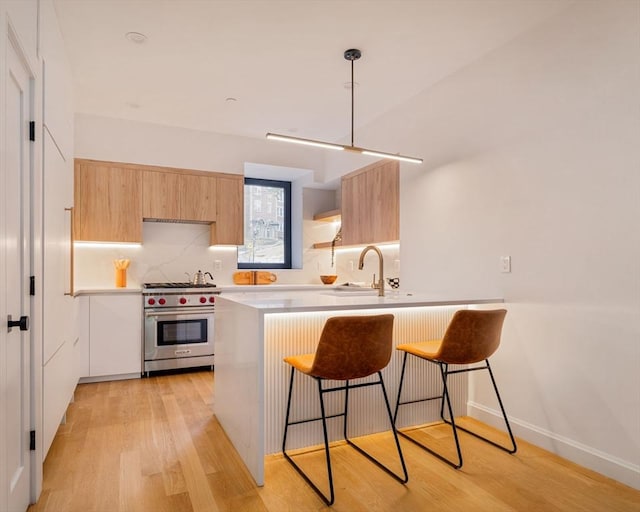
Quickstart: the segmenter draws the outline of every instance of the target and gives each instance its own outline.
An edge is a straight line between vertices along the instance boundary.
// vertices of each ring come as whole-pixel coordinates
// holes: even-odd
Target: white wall
[[[613,0],[609,2],[578,2],[556,17],[446,79],[360,133],[370,147],[384,142],[405,153],[425,156],[424,166],[401,165],[401,276],[421,290],[466,295],[503,296],[509,309],[501,347],[493,359],[506,406],[518,435],[640,489],[640,187],[640,3]],[[487,420],[495,408],[484,379],[472,382],[470,412]],[[512,273],[499,273],[499,256],[512,256]]]
[[[75,143],[76,157],[200,170],[243,174],[246,162],[311,170],[315,172],[315,182],[324,183],[322,174],[324,151],[319,149],[285,146],[286,150],[282,151],[282,145],[272,141],[218,134],[155,124],[130,121],[76,113],[75,121],[76,131]]]

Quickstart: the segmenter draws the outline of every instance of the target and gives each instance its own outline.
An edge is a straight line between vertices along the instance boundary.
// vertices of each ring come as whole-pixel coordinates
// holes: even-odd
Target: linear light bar
[[[268,139],[307,145],[329,149],[340,150],[346,149],[340,145],[307,139],[275,134],[273,133],[267,133],[266,138]]]
[[[423,163],[423,159],[396,154],[370,150],[355,146],[334,144],[315,140],[282,135],[271,133],[267,133],[266,136],[267,139],[313,146],[336,150],[342,150],[354,152],[366,155],[420,164]]]
[[[360,152],[365,155],[375,156],[402,161],[419,164],[423,163],[423,159],[417,158],[415,157],[405,156],[397,154],[393,154],[384,152],[361,149]]]
[[[423,163],[423,159],[396,154],[365,149],[354,145],[354,91],[356,82],[354,80],[354,61],[361,57],[361,51],[357,49],[349,49],[344,52],[344,58],[351,63],[351,80],[350,84],[351,94],[351,145],[343,145],[308,139],[270,133],[265,134],[267,139],[276,140],[336,150],[342,150],[354,152],[366,155],[419,164]]]

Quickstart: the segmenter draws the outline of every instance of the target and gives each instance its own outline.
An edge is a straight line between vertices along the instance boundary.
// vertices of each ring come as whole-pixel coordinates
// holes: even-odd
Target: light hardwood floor
[[[328,509],[286,461],[280,456],[269,456],[266,463],[266,486],[257,488],[213,415],[213,381],[211,372],[194,372],[135,380],[78,385],[74,403],[69,406],[66,425],[61,426],[45,462],[43,491],[38,503],[29,508],[29,512],[94,512],[315,511]],[[454,470],[406,440],[401,440],[410,477],[408,485],[398,483],[349,447],[339,442],[332,450],[336,498],[333,510],[339,512],[492,511],[640,511],[640,492],[571,463],[521,441],[517,455],[509,455],[465,434],[460,435],[466,463],[461,470]],[[365,437],[358,441],[392,464],[396,463],[389,433]],[[322,450],[301,455],[300,462],[323,478],[324,456]],[[447,447],[448,431],[437,427],[416,434]],[[476,422],[475,427],[491,430]]]

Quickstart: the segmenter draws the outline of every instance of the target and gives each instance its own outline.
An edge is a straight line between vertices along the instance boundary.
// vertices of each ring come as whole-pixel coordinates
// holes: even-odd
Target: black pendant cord
[[[351,146],[354,147],[354,91],[355,87],[354,76],[354,60],[351,60]]]
[[[360,50],[356,49],[349,49],[344,52],[344,59],[351,61],[351,128],[351,148],[355,147],[354,146],[354,99],[355,95],[354,88],[355,90],[354,71],[354,61],[360,58],[361,54]]]

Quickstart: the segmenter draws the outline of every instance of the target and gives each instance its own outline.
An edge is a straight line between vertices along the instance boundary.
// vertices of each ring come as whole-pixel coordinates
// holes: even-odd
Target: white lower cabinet
[[[68,370],[73,367],[74,351],[73,341],[69,340],[64,342],[43,368],[43,458],[46,456],[59,426],[69,404],[72,400],[74,391],[78,381],[76,373]]]
[[[78,297],[76,301],[78,305],[77,308],[77,329],[79,334],[75,344],[74,357],[75,361],[76,371],[78,378],[88,377],[90,373],[89,351],[90,323],[89,313],[90,301],[90,297],[86,295]]]
[[[80,337],[76,349],[76,363],[82,378],[118,377],[140,375],[142,370],[142,301],[139,294],[97,294],[81,297],[79,316]]]

